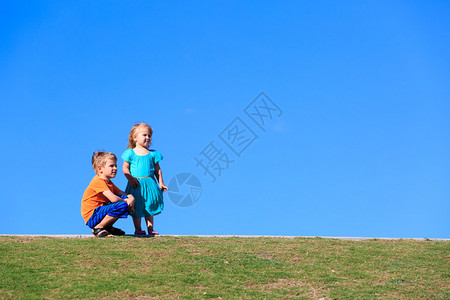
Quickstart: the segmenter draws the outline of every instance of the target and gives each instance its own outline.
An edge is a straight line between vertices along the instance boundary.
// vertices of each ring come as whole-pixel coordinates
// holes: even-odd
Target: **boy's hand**
[[[134,206],[135,199],[133,195],[132,194],[128,194],[126,199],[125,200],[128,204],[130,206]]]
[[[163,184],[165,183],[160,183],[159,186],[162,191],[168,191],[168,187]]]
[[[133,196],[134,195],[129,194],[125,200],[127,203],[129,208],[129,212],[132,213],[134,213],[135,209],[134,211],[134,204],[135,200]]]

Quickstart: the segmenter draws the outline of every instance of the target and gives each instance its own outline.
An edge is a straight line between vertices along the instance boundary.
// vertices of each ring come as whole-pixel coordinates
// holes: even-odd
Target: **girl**
[[[150,235],[159,235],[154,229],[154,220],[153,216],[161,213],[164,207],[162,191],[167,191],[168,189],[163,182],[162,173],[158,162],[164,158],[158,151],[149,149],[153,132],[152,128],[146,123],[138,123],[133,126],[129,134],[129,143],[127,149],[121,156],[124,161],[123,166],[123,171],[128,181],[125,193],[134,195],[135,201],[135,213],[132,215],[135,228],[135,235],[143,235],[147,234],[141,229],[141,218],[145,217],[148,233]]]

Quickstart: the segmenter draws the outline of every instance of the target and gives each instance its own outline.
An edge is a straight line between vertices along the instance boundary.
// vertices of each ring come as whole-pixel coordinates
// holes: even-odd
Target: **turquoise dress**
[[[130,164],[130,172],[133,177],[146,177],[144,178],[137,178],[139,185],[135,188],[132,187],[128,181],[125,192],[134,196],[135,200],[135,212],[132,216],[136,218],[146,217],[156,215],[162,212],[164,205],[162,192],[155,177],[155,165],[164,158],[158,151],[150,150],[149,154],[142,156],[135,153],[133,149],[128,149],[121,155],[122,159]]]

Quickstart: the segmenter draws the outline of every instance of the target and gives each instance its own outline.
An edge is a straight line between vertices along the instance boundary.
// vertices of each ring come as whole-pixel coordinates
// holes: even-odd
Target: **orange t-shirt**
[[[108,198],[103,195],[103,192],[109,189],[112,192],[117,195],[121,191],[111,181],[107,182],[103,179],[96,175],[91,181],[89,185],[85,191],[81,203],[81,214],[86,224],[91,217],[95,209],[100,206],[108,204],[110,202]]]

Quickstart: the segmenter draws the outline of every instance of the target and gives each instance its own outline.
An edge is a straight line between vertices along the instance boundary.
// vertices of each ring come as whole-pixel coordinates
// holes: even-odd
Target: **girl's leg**
[[[141,218],[134,218],[133,216],[133,221],[135,229],[135,233],[138,232],[142,232],[141,223]]]
[[[152,216],[147,216],[149,217],[145,217],[147,228],[149,235],[151,235],[154,230],[154,217]]]

